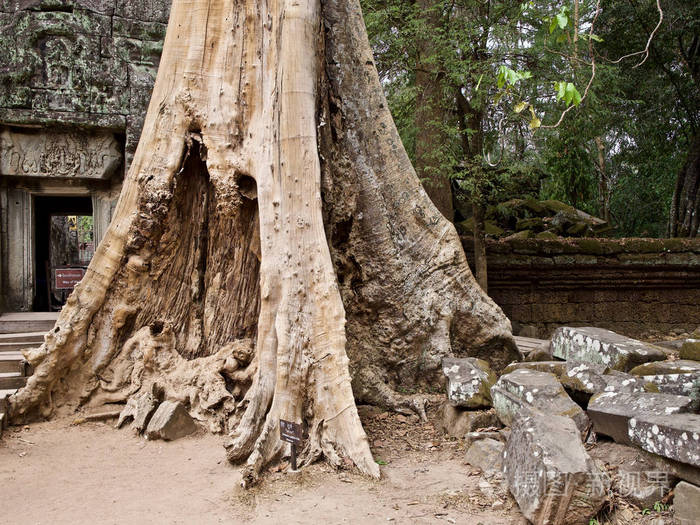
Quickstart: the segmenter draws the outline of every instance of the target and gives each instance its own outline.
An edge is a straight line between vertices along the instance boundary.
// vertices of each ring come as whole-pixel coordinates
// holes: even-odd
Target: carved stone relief
[[[0,131],[0,175],[101,179],[109,179],[121,165],[122,155],[120,146],[113,134],[106,132],[44,132],[18,131],[5,128]]]

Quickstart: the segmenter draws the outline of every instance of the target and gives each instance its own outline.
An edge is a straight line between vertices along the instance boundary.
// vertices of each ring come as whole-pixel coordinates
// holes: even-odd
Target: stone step
[[[26,361],[23,355],[18,352],[2,352],[0,355],[0,373],[9,372],[19,372],[24,376],[26,373]]]
[[[0,315],[0,334],[14,334],[20,332],[47,332],[53,328],[58,317],[58,312],[13,312]]]
[[[9,343],[0,343],[0,354],[8,352],[18,352],[26,348],[33,348],[37,347],[41,345],[41,343],[33,342],[11,342]]]
[[[27,378],[22,374],[18,372],[5,372],[0,374],[0,389],[18,389],[24,387],[26,383]]]
[[[27,332],[9,333],[5,334],[0,332],[0,343],[12,343],[16,342],[27,343],[43,343],[44,339],[45,332],[41,331],[37,332]]]

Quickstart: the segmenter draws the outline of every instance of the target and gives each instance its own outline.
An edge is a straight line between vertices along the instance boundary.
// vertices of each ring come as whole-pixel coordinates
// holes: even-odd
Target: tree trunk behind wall
[[[671,207],[671,214],[669,224],[669,232],[671,237],[697,237],[700,230],[700,132],[692,140],[690,149],[686,161],[678,175]]]
[[[436,44],[429,36],[438,30],[440,15],[436,10],[434,0],[418,0],[417,5],[425,17],[426,30],[424,35],[417,40],[418,54],[415,75],[417,94],[415,117],[416,133],[415,155],[416,171],[427,193],[438,210],[450,221],[454,220],[453,196],[449,174],[443,172],[440,151],[447,138],[442,128],[446,115],[442,85],[444,75],[439,71],[439,64],[435,57],[437,53]]]
[[[430,202],[409,162],[386,105],[356,0],[293,1],[175,0],[162,57],[142,136],[111,224],[90,265],[86,277],[76,288],[43,345],[28,356],[36,371],[26,386],[10,399],[12,421],[122,402],[158,383],[169,398],[182,400],[195,418],[216,432],[229,432],[228,458],[245,464],[245,481],[252,484],[266,465],[283,456],[287,448],[279,439],[280,418],[306,424],[310,436],[299,458],[305,464],[322,456],[336,466],[351,462],[368,475],[379,475],[352,398],[402,411],[425,412],[422,397],[397,394],[398,386],[420,387],[435,383],[443,356],[472,354],[489,360],[499,369],[518,356],[506,317],[474,282],[455,230]]]

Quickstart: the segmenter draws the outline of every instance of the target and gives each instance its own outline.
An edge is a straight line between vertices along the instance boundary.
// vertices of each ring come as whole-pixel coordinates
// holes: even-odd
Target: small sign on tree
[[[292,422],[280,419],[280,439],[291,444],[291,464],[293,470],[297,470],[296,457],[296,446],[301,444],[303,440],[303,430],[302,425]]]

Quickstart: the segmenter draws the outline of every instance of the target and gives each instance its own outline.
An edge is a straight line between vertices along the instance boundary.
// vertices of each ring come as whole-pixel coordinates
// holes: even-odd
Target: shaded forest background
[[[400,134],[431,197],[445,215],[457,222],[492,211],[513,198],[557,199],[612,222],[612,236],[697,236],[700,103],[700,3],[686,0],[568,0],[563,2],[476,0],[362,0],[364,15],[380,75]]]

